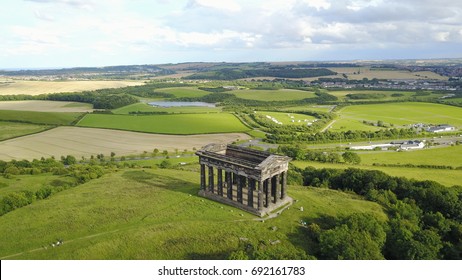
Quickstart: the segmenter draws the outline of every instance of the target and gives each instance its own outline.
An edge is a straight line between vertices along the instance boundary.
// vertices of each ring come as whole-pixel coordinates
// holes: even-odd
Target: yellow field
[[[190,151],[194,148],[198,149],[210,143],[230,143],[237,140],[245,140],[251,138],[246,134],[241,133],[213,134],[182,136],[149,134],[105,129],[84,128],[71,127],[59,127],[45,132],[13,139],[0,142],[0,160],[8,161],[14,159],[18,160],[25,159],[31,160],[54,156],[58,159],[63,155],[73,155],[77,157],[85,156],[87,158],[92,155],[103,154],[107,156],[113,151],[117,156],[139,154],[143,153],[144,151],[151,152],[156,148],[161,151],[166,150],[173,151],[177,149],[182,152],[185,148]]]
[[[0,110],[26,111],[45,112],[88,112],[92,111],[92,105],[90,104],[75,102],[48,101],[31,100],[25,101],[4,101],[0,102]]]
[[[28,95],[35,95],[51,93],[70,92],[76,92],[88,90],[94,90],[106,88],[116,88],[140,85],[144,84],[143,82],[135,81],[34,81],[12,80],[2,80],[0,83],[0,95],[17,95],[21,94]]]
[[[343,67],[338,68],[327,68],[339,74],[336,77],[342,78],[342,74],[346,74],[349,80],[362,80],[363,78],[372,79],[376,78],[377,79],[428,79],[447,80],[448,78],[440,75],[433,72],[427,71],[416,72],[388,70],[384,69],[378,70],[373,70],[368,67]],[[333,75],[328,77],[334,77]]]

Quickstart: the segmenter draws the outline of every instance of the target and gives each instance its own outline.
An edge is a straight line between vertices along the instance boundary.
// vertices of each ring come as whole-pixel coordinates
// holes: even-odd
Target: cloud
[[[238,12],[241,10],[241,6],[236,2],[232,0],[222,0],[218,1],[214,0],[190,0],[187,5],[188,9],[201,7],[199,8],[207,8],[219,10],[229,12]]]
[[[22,1],[41,3],[56,4],[60,4],[76,8],[78,8],[93,11],[95,6],[96,6],[96,2],[93,0],[24,0]]]

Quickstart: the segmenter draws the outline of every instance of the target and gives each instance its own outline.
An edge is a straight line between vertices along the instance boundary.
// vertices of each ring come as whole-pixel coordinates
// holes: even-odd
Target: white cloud
[[[230,12],[238,12],[241,10],[241,6],[236,2],[232,0],[222,0],[218,1],[216,0],[192,0],[188,3],[188,7],[203,7],[215,9]]]

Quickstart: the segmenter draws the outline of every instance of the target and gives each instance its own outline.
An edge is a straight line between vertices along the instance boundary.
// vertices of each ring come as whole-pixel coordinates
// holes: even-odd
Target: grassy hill
[[[296,186],[290,186],[289,195],[298,201],[276,218],[261,222],[254,216],[236,209],[197,196],[199,185],[199,176],[197,172],[162,169],[125,169],[107,175],[80,186],[63,191],[45,200],[38,201],[0,217],[0,234],[2,238],[0,245],[0,259],[226,259],[230,253],[239,249],[244,241],[254,244],[266,244],[261,250],[270,258],[298,258],[305,254],[310,256],[310,246],[305,240],[305,232],[299,221],[317,221],[326,217],[336,217],[358,212],[371,213],[381,219],[387,219],[379,204],[363,200],[359,196],[326,189],[319,189]],[[61,238],[65,243],[59,247],[51,248],[49,244]],[[270,244],[277,239],[280,243]],[[304,211],[299,210],[303,205]]]

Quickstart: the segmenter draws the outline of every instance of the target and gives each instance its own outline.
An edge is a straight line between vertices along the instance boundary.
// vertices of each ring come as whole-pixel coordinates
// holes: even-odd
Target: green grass
[[[72,183],[73,179],[69,177],[65,177],[57,175],[53,175],[49,173],[32,175],[14,175],[12,179],[7,179],[3,177],[0,177],[0,199],[4,196],[8,194],[13,192],[26,191],[26,190],[34,192],[45,186],[55,187],[64,185],[62,183]]]
[[[128,114],[131,112],[156,112],[179,113],[206,113],[221,112],[221,108],[215,107],[199,107],[195,106],[185,107],[173,107],[167,108],[157,107],[151,106],[145,103],[137,103],[133,104],[113,110],[111,111],[115,114]]]
[[[396,126],[402,126],[419,123],[434,124],[449,124],[458,127],[462,126],[462,108],[453,106],[430,103],[402,102],[404,103],[371,104],[373,105],[354,105],[343,108],[336,113],[340,116],[336,121],[332,127],[332,131],[361,130],[374,130],[378,128],[362,124],[363,120],[376,123],[379,119],[387,124],[392,124]]]
[[[380,101],[401,100],[408,98],[409,98],[415,94],[415,92],[409,91],[394,91],[368,90],[329,90],[328,93],[339,98],[339,100],[344,101],[348,99],[348,101],[353,102],[363,101],[368,100]],[[361,99],[350,99],[345,95],[349,95],[347,94],[378,94],[383,95],[385,96],[381,98]],[[396,93],[401,94],[404,96],[396,97],[391,96]]]
[[[14,121],[30,123],[38,124],[57,125],[70,125],[78,119],[83,113],[72,113],[50,112],[44,112],[22,111],[4,110],[0,110],[0,121]]]
[[[378,204],[366,201],[357,196],[332,190],[291,186],[288,194],[299,201],[278,217],[264,222],[255,221],[252,215],[222,204],[198,197],[199,173],[174,170],[124,170],[110,174],[81,186],[58,193],[50,198],[16,210],[0,217],[0,234],[2,238],[0,245],[0,258],[27,259],[225,259],[230,252],[240,248],[239,238],[245,238],[257,245],[260,241],[281,240],[279,244],[268,246],[265,250],[276,255],[280,252],[292,252],[308,248],[304,231],[300,226],[300,220],[311,222],[321,217],[346,215],[357,212],[369,212],[382,219],[387,219],[382,209]],[[64,239],[64,245],[53,249],[48,245],[59,238]],[[299,210],[301,206],[305,207],[303,212]],[[272,227],[279,228],[273,232]]]
[[[436,165],[457,167],[462,166],[462,145],[440,148],[435,148],[402,152],[375,152],[359,153],[363,164],[370,165],[374,163],[387,164],[393,164]]]
[[[303,168],[308,166],[312,166],[316,168],[331,168],[338,169],[355,168],[375,170],[379,170],[384,172],[392,176],[405,177],[410,179],[421,180],[432,180],[449,187],[455,185],[461,185],[462,179],[462,172],[459,170],[433,169],[412,168],[398,167],[388,167],[365,165],[358,165],[336,164],[313,162],[298,161],[294,161],[293,164],[298,167]]]
[[[50,126],[24,123],[8,122],[0,121],[0,141],[25,135],[27,135],[39,132],[46,130],[50,128]]]
[[[201,97],[210,94],[210,92],[204,91],[197,88],[189,87],[176,87],[178,88],[172,87],[174,88],[163,88],[155,90],[158,92],[162,92],[171,94],[175,95],[176,98],[188,97],[192,97],[196,98],[197,97]]]
[[[183,114],[161,115],[136,116],[120,115],[87,114],[78,124],[78,126],[89,127],[118,129],[122,130],[166,134],[178,134],[182,135],[212,133],[243,132],[251,130],[241,123],[234,115],[226,113],[220,113],[218,114]]]
[[[239,98],[252,100],[267,101],[276,101],[297,100],[303,100],[301,99],[316,97],[316,96],[313,92],[297,90],[287,89],[282,89],[278,90],[237,90],[230,92]]]
[[[322,112],[326,113],[330,112],[333,106],[329,105],[305,105],[303,106],[294,106],[281,108],[281,110],[288,111],[307,111]]]
[[[301,114],[290,113],[274,112],[264,111],[260,111],[256,113],[266,118],[266,116],[270,116],[283,123],[283,125],[306,125],[308,121],[312,123],[316,119],[312,116]],[[268,119],[266,120],[270,121],[272,120]],[[293,120],[294,122],[291,121]]]

